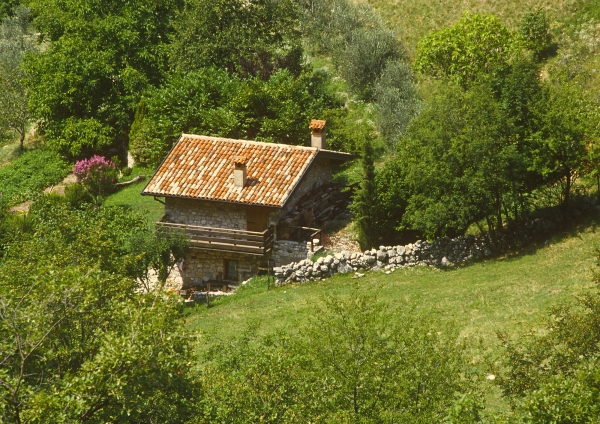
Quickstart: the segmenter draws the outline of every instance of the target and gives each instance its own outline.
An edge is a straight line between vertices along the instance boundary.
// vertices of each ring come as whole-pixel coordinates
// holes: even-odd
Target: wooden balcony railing
[[[160,227],[168,229],[184,231],[186,235],[190,238],[190,248],[194,249],[218,251],[249,254],[263,256],[270,252],[273,246],[274,238],[273,226],[262,232],[257,232],[241,230],[200,226],[194,225],[171,223],[162,220],[156,223]]]

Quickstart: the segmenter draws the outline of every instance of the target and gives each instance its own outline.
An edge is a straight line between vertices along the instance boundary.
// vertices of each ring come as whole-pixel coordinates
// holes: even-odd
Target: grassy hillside
[[[562,301],[571,301],[582,290],[591,286],[590,270],[594,264],[595,247],[600,241],[600,234],[596,230],[596,220],[585,226],[548,240],[546,244],[534,247],[509,257],[488,260],[469,266],[449,271],[421,267],[400,270],[388,275],[381,272],[373,272],[358,280],[340,275],[321,281],[272,289],[268,291],[265,277],[252,280],[235,295],[214,303],[212,307],[197,306],[190,316],[187,325],[191,333],[200,337],[210,334],[226,337],[236,335],[251,321],[262,321],[265,332],[303,324],[312,310],[312,306],[328,294],[348,294],[354,282],[358,282],[364,290],[377,291],[380,296],[392,309],[403,308],[414,302],[418,308],[436,311],[442,318],[455,321],[460,327],[464,337],[482,340],[483,348],[478,354],[497,348],[496,330],[517,334],[532,328],[540,328],[542,320],[550,306]],[[203,351],[204,343],[199,343],[198,348]]]
[[[118,206],[127,209],[132,209],[144,214],[148,219],[150,225],[152,225],[164,215],[164,205],[157,201],[151,196],[141,196],[140,193],[147,183],[149,178],[153,175],[154,169],[144,168],[139,168],[134,168],[131,175],[121,179],[122,182],[130,180],[139,175],[144,175],[148,178],[144,180],[126,187],[108,197],[105,202],[105,206]]]
[[[407,47],[411,54],[413,54],[420,39],[427,34],[444,26],[455,23],[465,11],[477,13],[491,13],[497,15],[509,26],[515,28],[524,14],[536,8],[541,8],[545,10],[550,18],[561,18],[571,13],[578,2],[574,0],[501,0],[497,1],[481,0],[455,0],[451,1],[441,0],[360,0],[360,2],[367,3],[374,7],[396,32]]]
[[[270,333],[275,331],[302,327],[325,296],[331,294],[346,296],[356,283],[366,291],[375,291],[393,312],[413,305],[418,309],[432,311],[444,322],[453,322],[458,326],[460,333],[469,343],[472,366],[480,373],[486,373],[485,360],[499,354],[500,346],[497,332],[504,332],[514,336],[530,331],[541,332],[549,308],[561,302],[573,302],[578,294],[591,287],[591,270],[594,266],[595,250],[600,241],[600,234],[597,230],[598,220],[592,220],[585,225],[549,239],[544,243],[513,255],[481,262],[470,266],[448,271],[431,268],[416,268],[400,270],[388,275],[381,272],[370,272],[360,279],[352,279],[350,275],[339,276],[317,282],[267,289],[266,277],[254,278],[234,295],[214,302],[208,310],[204,304],[190,308],[186,326],[191,336],[197,340],[197,349],[200,354],[209,348],[214,338],[225,339],[240,335],[249,324],[259,322],[262,333]],[[490,411],[502,410],[506,407],[496,388],[487,391]]]

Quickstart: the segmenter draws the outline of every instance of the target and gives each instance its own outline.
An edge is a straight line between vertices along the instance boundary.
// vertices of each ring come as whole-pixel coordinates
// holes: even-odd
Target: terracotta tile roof
[[[325,127],[326,123],[326,121],[324,120],[316,120],[312,119],[308,129],[312,129],[321,130]]]
[[[142,195],[172,196],[282,207],[318,153],[316,148],[211,137],[184,134],[158,169],[142,192]],[[235,187],[233,173],[234,161],[247,160],[247,184],[243,187]]]

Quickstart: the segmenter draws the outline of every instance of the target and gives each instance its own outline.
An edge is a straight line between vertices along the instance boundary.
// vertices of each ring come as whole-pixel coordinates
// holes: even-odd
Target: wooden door
[[[268,208],[260,207],[247,207],[246,215],[247,219],[247,230],[249,231],[262,232],[268,228]]]

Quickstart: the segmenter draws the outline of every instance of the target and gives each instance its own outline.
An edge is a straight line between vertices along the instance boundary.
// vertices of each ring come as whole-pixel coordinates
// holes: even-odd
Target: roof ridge
[[[203,139],[213,141],[236,142],[240,142],[253,144],[266,145],[284,148],[293,148],[303,150],[314,151],[318,151],[319,149],[315,147],[300,146],[281,143],[265,142],[253,140],[234,139],[228,138],[209,136],[193,134],[189,134],[183,133],[180,137],[186,137],[190,138]]]

